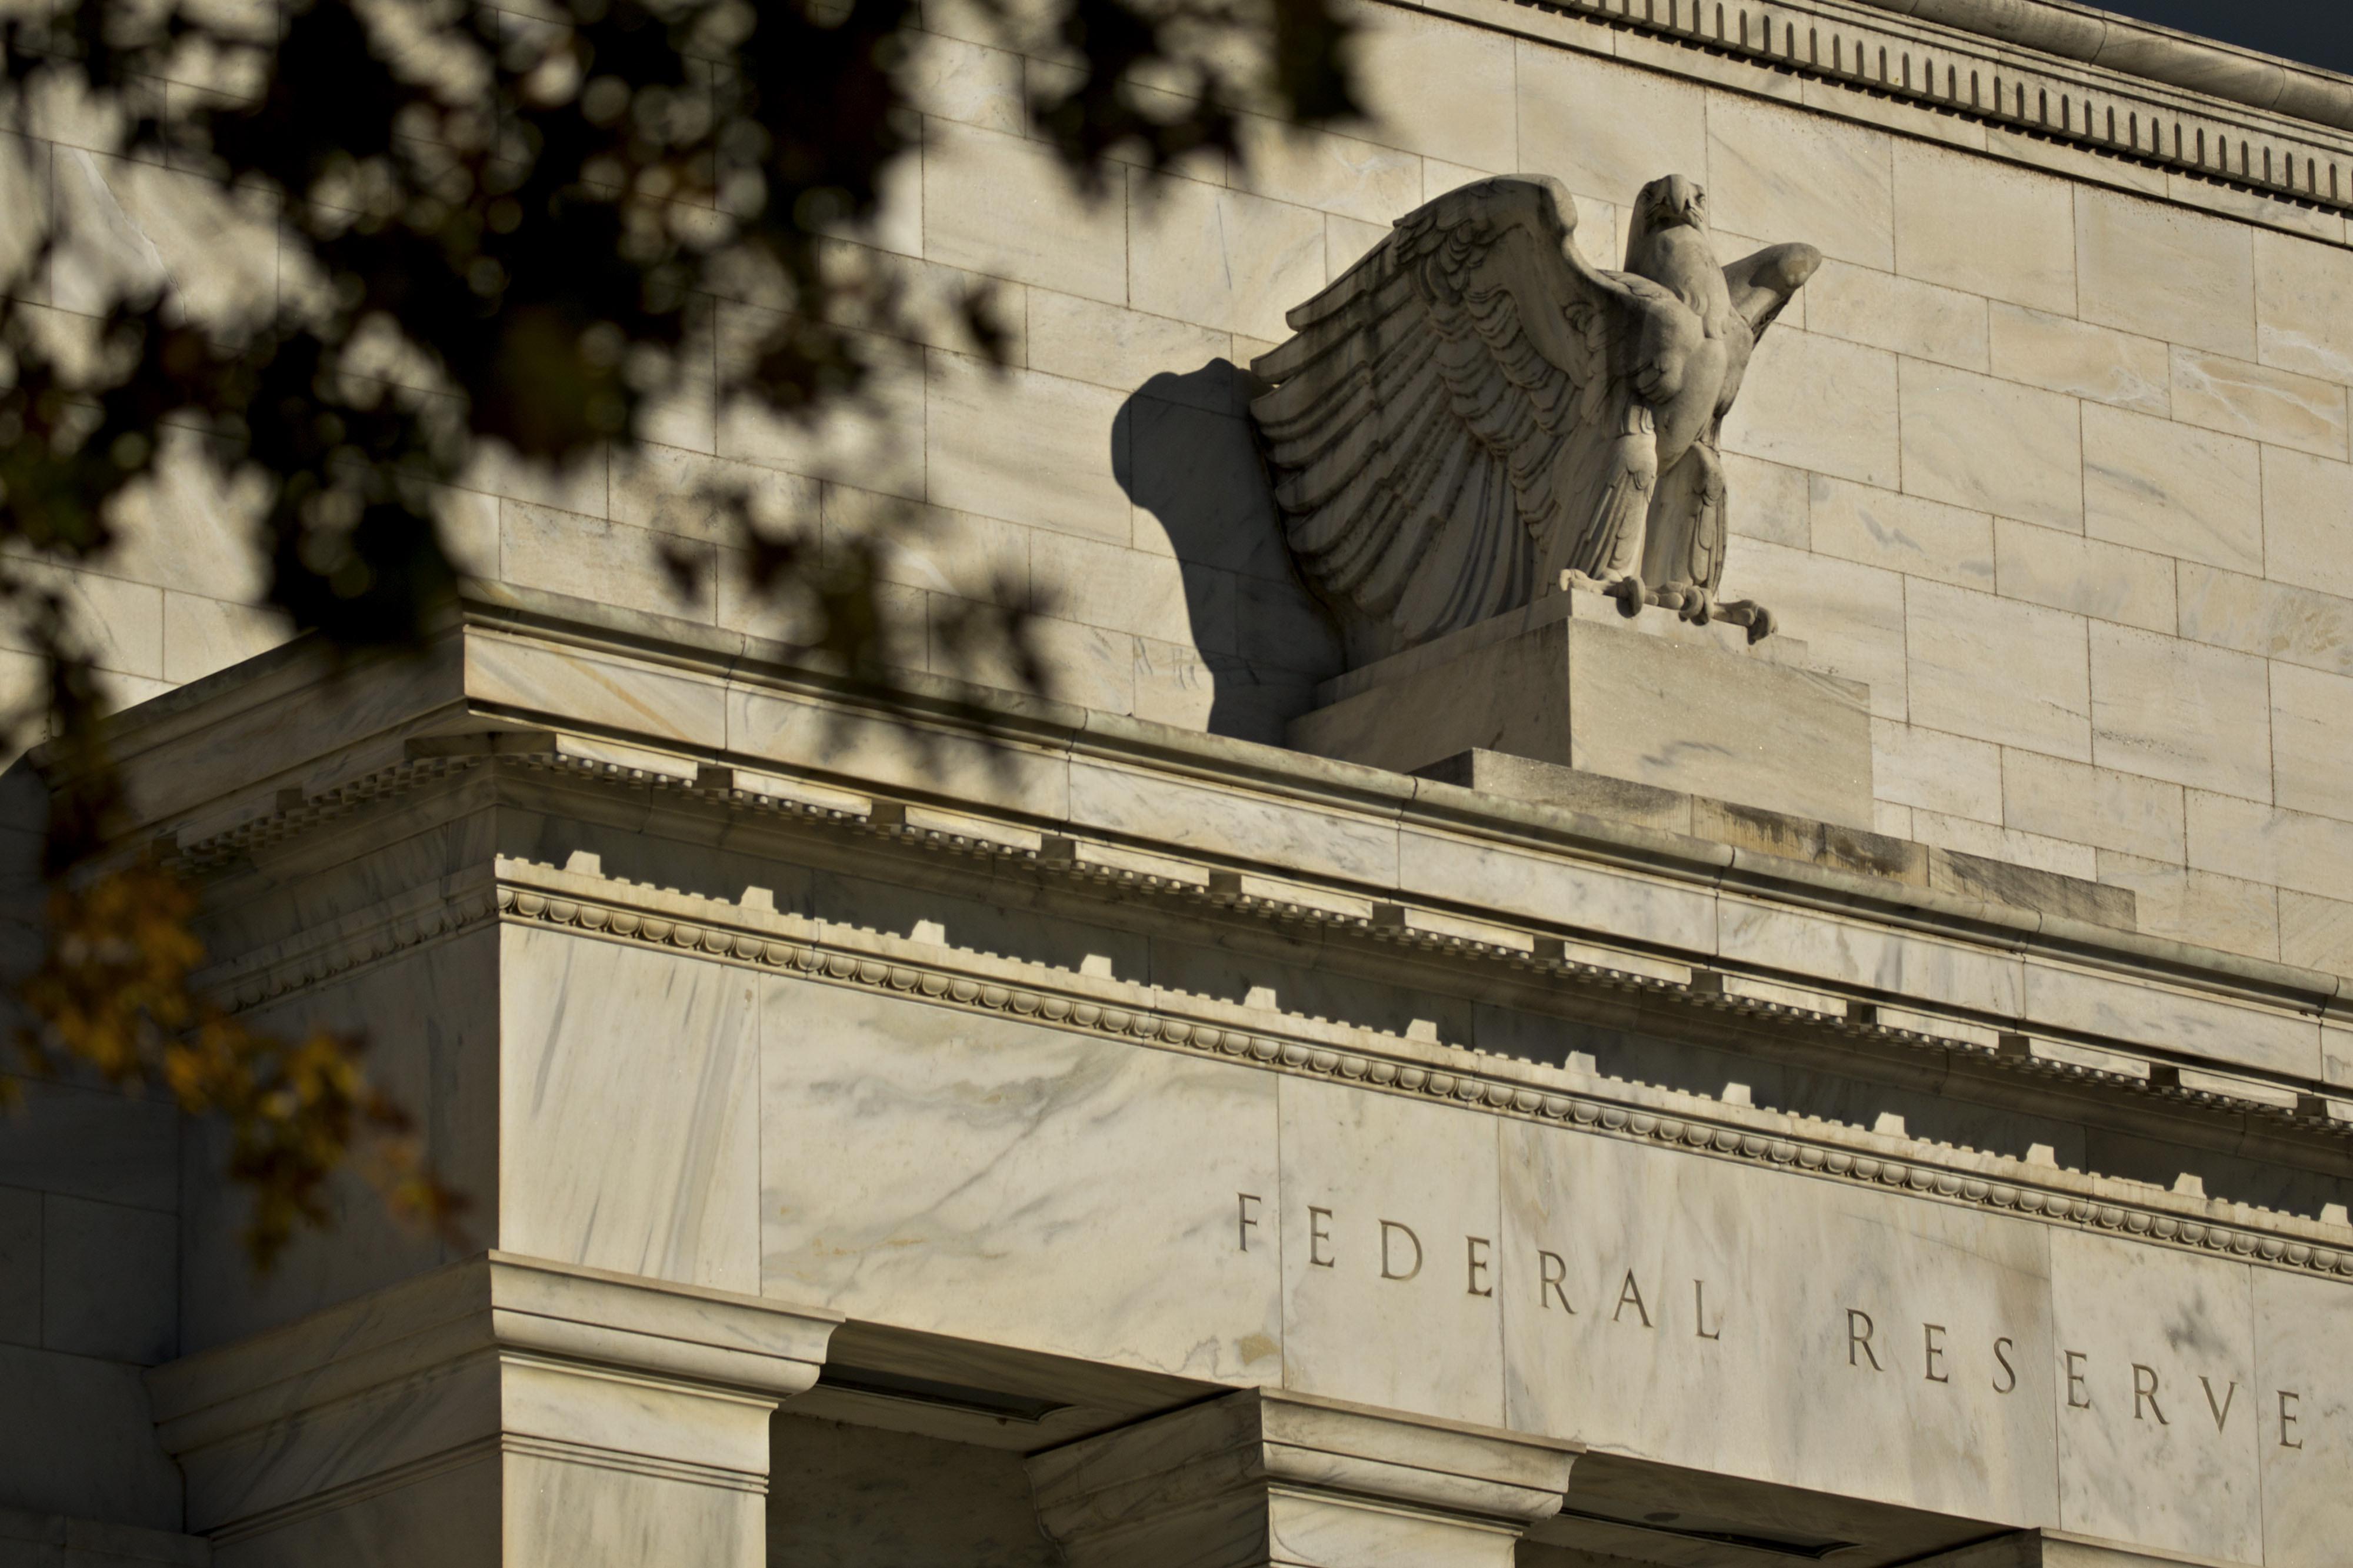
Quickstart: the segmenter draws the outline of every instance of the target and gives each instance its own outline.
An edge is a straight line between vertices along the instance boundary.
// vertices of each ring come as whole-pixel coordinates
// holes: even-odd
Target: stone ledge
[[[1415,770],[1414,776],[1757,851],[1774,858],[2129,931],[2137,928],[2137,898],[2134,891],[1855,828],[1614,778],[1555,763],[1474,749]]]
[[[2108,1009],[2099,1031],[2168,1051],[2262,1066],[2293,1031],[2305,1079],[2319,1072],[2320,1024],[2352,982],[2073,920],[1435,782],[921,676],[891,693],[794,666],[791,649],[702,626],[517,590],[480,588],[454,616],[430,679],[404,664],[370,703],[303,704],[287,693],[310,655],[297,643],[119,716],[110,730],[143,805],[142,836],[236,816],[237,802],[267,799],[271,810],[210,847],[181,838],[185,854],[237,853],[240,834],[290,834],[341,811],[340,791],[404,756],[403,736],[474,728],[545,728],[672,755],[703,766],[805,773],[818,788],[1004,824],[992,835],[1066,837],[1313,885],[1345,902],[1397,899],[1515,925],[1562,926],[1704,966],[1721,952],[1716,910],[1768,906],[1781,925],[1849,931],[1824,977],[1834,984],[1854,965],[1853,940],[1901,967],[1905,942],[1923,936],[1976,971],[2023,965],[2084,1019]],[[319,710],[321,723],[271,710],[265,733],[248,732],[254,685],[278,692],[275,710]],[[2022,971],[1999,997],[1946,999],[1979,1013],[2018,1014]],[[681,766],[643,786],[691,791]],[[1902,991],[1910,980],[1864,977],[1872,989]],[[288,785],[304,791],[301,806],[279,805]],[[2058,974],[2050,960],[2099,973]]]
[[[1997,37],[1874,8],[1870,0],[1726,0],[1721,37],[1714,24],[1715,7],[1633,0],[1386,0],[1395,4],[1899,132],[2336,244],[2346,243],[2345,214],[2353,208],[2353,140],[2344,128],[2092,62],[2005,42]]]

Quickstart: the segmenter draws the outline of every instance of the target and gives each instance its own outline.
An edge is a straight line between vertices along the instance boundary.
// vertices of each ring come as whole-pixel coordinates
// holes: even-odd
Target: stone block
[[[1042,142],[966,126],[940,125],[923,154],[923,257],[969,271],[1117,304],[1127,300],[1127,235],[1124,192],[1115,177],[1107,197],[1092,201],[1078,191],[1050,149]]]
[[[2345,386],[2178,345],[2171,352],[2171,416],[2194,425],[2341,460],[2347,457],[2347,394]]]
[[[1162,839],[1184,850],[1238,859],[1256,859],[1276,867],[1334,872],[1352,881],[1381,888],[1395,887],[1398,876],[1398,837],[1394,822],[1314,808],[1303,804],[1076,759],[1071,765],[1069,818],[1074,826],[1115,835],[1132,834]]]
[[[1047,616],[1036,616],[1025,623],[1023,633],[1039,663],[1040,695],[1102,713],[1132,714],[1134,705],[1134,639],[1133,634]],[[944,599],[934,595],[932,640],[936,662],[949,667],[933,672],[1016,691],[1030,689],[1029,680],[1018,668],[995,663],[976,664],[968,658],[946,659],[937,656],[944,644],[938,625]]]
[[[2130,889],[2136,898],[2139,930],[2147,934],[2268,960],[2283,960],[2278,890],[2271,886],[2184,868],[2179,862],[2162,863],[2103,849],[2099,858],[2099,879],[2105,885]]]
[[[2193,789],[2186,796],[2189,858],[2191,868],[2330,898],[2339,898],[2353,882],[2353,823]]]
[[[1214,361],[1231,358],[1232,333],[1044,289],[1029,290],[1029,368],[1129,394],[1156,378],[1171,397],[1191,396],[1212,413],[1239,414],[1241,405],[1233,382],[1213,380],[1198,391],[1190,374]]]
[[[2251,226],[2093,186],[2078,186],[2073,194],[2079,308],[2084,320],[2245,360],[2256,358],[2254,266]]]
[[[2037,1226],[1957,1208],[1899,1211],[1903,1198],[1856,1184],[1787,1184],[1768,1196],[1754,1168],[1605,1138],[1529,1120],[1503,1124],[1503,1256],[1518,1260],[1504,1321],[1512,1426],[1522,1431],[1575,1431],[1596,1450],[1774,1484],[1902,1500],[1909,1507],[2050,1517],[2053,1406],[2045,1237]],[[1790,1380],[1803,1380],[1819,1418],[1791,1426],[1771,1415]],[[1771,1205],[1777,1242],[1757,1246],[1751,1202]]]
[[[2263,575],[2280,583],[2343,597],[2353,597],[2353,552],[2346,549],[2348,531],[2353,531],[2353,466],[2266,446],[2263,453]]]
[[[1704,182],[1715,223],[1736,232],[1764,237],[1770,242],[1802,240],[1852,268],[1825,269],[1810,282],[1810,309],[1824,309],[1822,288],[1835,278],[1844,277],[1867,290],[1895,266],[1891,138],[1883,132],[1741,95],[1712,91],[1706,103],[1707,146]],[[1904,345],[1843,330],[1834,320],[1817,328],[1894,349]],[[1882,292],[1867,312],[1886,331],[1891,300]],[[1979,351],[1982,355],[1982,302],[1978,302]],[[1662,163],[1653,174],[1684,167]]]
[[[1903,720],[1907,705],[1905,580],[1900,574],[1756,540],[1744,540],[1730,548],[1725,582],[1726,597],[1749,596],[1772,605],[1785,635],[1807,643],[1807,662],[1824,672],[1866,685],[1873,716]]]
[[[1388,237],[1391,226],[1370,224],[1328,213],[1324,216],[1325,281],[1336,280]]]
[[[1486,749],[1470,749],[1413,770],[1416,776],[1484,793],[1529,801],[1668,832],[1693,833],[1694,800],[1687,794]]]
[[[1293,722],[1290,743],[1313,753],[1408,772],[1473,748],[1498,751],[1639,783],[1866,829],[1872,822],[1867,693],[1852,683],[1707,646],[1675,642],[1578,615],[1578,601],[1615,608],[1596,594],[1551,595],[1529,607],[1360,668],[1327,688],[1327,704]]]
[[[2264,1560],[2274,1563],[2326,1563],[2340,1553],[2353,1528],[2353,1491],[2340,1483],[2353,1469],[2353,1399],[2344,1392],[2336,1348],[2353,1335],[2353,1296],[2325,1280],[2298,1277],[2275,1269],[2253,1269],[2251,1278],[2256,1348],[2251,1432],[2259,1454]]]
[[[13,568],[34,588],[52,593],[61,599],[69,627],[99,668],[116,674],[160,679],[164,672],[164,594],[158,588],[90,571],[18,562]],[[0,647],[32,651],[36,645],[22,607],[13,605],[0,611]]]
[[[2179,568],[2179,626],[2183,637],[2318,669],[2353,674],[2353,600],[2232,572],[2220,571],[2186,562]]]
[[[1893,721],[1873,721],[1873,788],[1877,800],[1989,822],[2000,819],[2003,773],[2000,748],[1994,745]]]
[[[512,500],[501,501],[501,578],[520,585],[708,624],[715,621],[717,611],[717,556],[713,546],[663,533]],[[665,565],[665,556],[676,557],[689,567],[691,574],[682,580]]]
[[[266,586],[266,562],[250,544],[265,498],[259,487],[226,482],[216,459],[216,451],[191,431],[168,426],[148,477],[120,492],[113,515],[121,537],[109,562],[111,573],[131,580],[242,603],[259,600]]]
[[[1475,903],[1533,921],[1632,939],[1644,944],[1696,952],[1711,951],[1716,940],[1716,901],[1713,893],[1689,882],[1600,870],[1555,855],[1535,853],[1409,828],[1398,836],[1400,882],[1434,900]]]
[[[2000,821],[2024,831],[2180,866],[2186,857],[2183,794],[2179,785],[2107,767],[2094,767],[2026,752],[2013,751],[2003,754]]]
[[[2068,182],[1901,137],[1893,145],[1896,269],[1905,276],[2040,310],[2072,316],[2077,308],[2073,200]]]
[[[1671,173],[1682,173],[1707,183],[1712,209],[1718,199],[1705,131],[1709,98],[1694,84],[1596,57],[1524,40],[1517,45],[1517,158],[1507,152],[1500,168],[1546,174],[1561,180],[1572,192],[1625,207],[1647,182]],[[1598,266],[1616,267],[1620,258],[1600,233],[1588,232],[1580,212],[1579,246]],[[1475,90],[1504,97],[1498,76]],[[1715,216],[1723,227],[1740,226],[1717,210]]]
[[[1276,1182],[1278,1079],[1191,1057],[1155,1052],[1006,1017],[943,1015],[913,999],[807,981],[763,979],[759,1110],[765,1149],[759,1203],[764,1291],[924,1331],[1231,1384],[1273,1384],[1282,1380],[1284,1329],[1279,1258],[1304,1244],[1305,1214],[1285,1209]],[[1250,1231],[1240,1226],[1240,1192],[1261,1194]],[[1077,1246],[1096,1264],[1075,1273],[1063,1266]],[[1189,1282],[1183,1293],[1159,1289],[1173,1268]],[[1214,1150],[1203,1147],[1200,1129],[1218,1128]],[[1128,1245],[1149,1227],[1153,1247]],[[1021,975],[1008,964],[992,983]]]
[[[2342,383],[2353,383],[2353,260],[2342,247],[2321,244],[2258,226],[2253,231],[2257,352],[2262,363]]]
[[[1927,883],[1932,889],[1962,898],[1985,900],[2127,931],[2137,928],[2137,901],[2132,889],[2102,885],[2077,872],[2060,872],[1940,847],[1927,851]]]
[[[2353,679],[2284,664],[2269,666],[2274,800],[2279,806],[2353,821]]]
[[[1875,831],[1865,831],[1701,797],[1692,802],[1693,834],[1738,848],[1816,866],[1925,887],[1929,882],[1929,855],[1921,846]]]
[[[2026,1024],[2091,1034],[2130,1046],[2193,1054],[2263,1073],[2316,1078],[2321,1068],[2317,1021],[2311,1017],[2281,1010],[2250,1008],[2234,999],[2218,999],[2212,994],[2183,991],[2088,969],[2067,968],[2029,958],[2025,965]]]
[[[2093,881],[2096,874],[2096,851],[2087,846],[1988,823],[1913,808],[1913,837],[1938,852],[1932,862],[1932,885],[1957,889],[1977,879],[1975,870],[1963,862],[1972,859],[1992,868],[2037,872],[2084,882]],[[2019,901],[1998,892],[1976,891],[1969,896],[1992,898],[1999,901]]]
[[[2255,658],[2128,628],[2098,623],[2090,628],[2091,678],[2094,759],[2105,767],[2265,802],[2272,797],[2270,714],[2266,665]]]
[[[750,981],[741,971],[638,948],[619,947],[563,931],[511,927],[501,939],[499,1242],[533,1257],[748,1294],[760,1290],[759,1207],[758,1026]]]
[[[1776,328],[1760,345],[1746,374],[1740,400],[1724,423],[1724,450],[1887,489],[1895,487],[1900,470],[1896,358],[1883,351],[1792,329],[1786,324]]]
[[[42,1200],[40,1290],[44,1345],[49,1350],[142,1365],[153,1365],[174,1355],[178,1336],[178,1220],[173,1214],[96,1203],[49,1193]]]
[[[1239,156],[1230,181],[1234,188],[1382,227],[1421,204],[1423,183],[1422,159],[1416,154],[1350,136],[1288,124],[1259,115],[1243,115],[1238,127]]]
[[[731,494],[744,494],[757,523],[781,531],[807,526],[818,517],[818,484],[807,476],[654,443],[643,443],[627,455],[614,455],[607,509],[613,521],[710,544],[742,544],[735,521],[723,502]]]
[[[2091,761],[2091,704],[2085,622],[2074,616],[1942,584],[1915,582],[1907,588],[1907,660],[1910,721],[1928,728],[2083,762]]]
[[[192,320],[223,331],[267,318],[278,307],[280,248],[273,212],[265,202],[227,193],[208,176],[60,147],[52,161],[58,246],[51,259],[49,299],[59,308],[82,314],[100,314],[119,300],[163,288]]]
[[[1494,1126],[1446,1105],[1356,1092],[1341,1084],[1290,1078],[1280,1096],[1282,1187],[1289,1211],[1282,1215],[1282,1386],[1287,1390],[1494,1426],[1506,1425],[1503,1302],[1491,1292],[1465,1291],[1467,1236],[1496,1242],[1498,1151]],[[1366,1344],[1399,1345],[1415,1344],[1413,1354],[1364,1355]],[[1410,1163],[1393,1159],[1394,1150],[1410,1146],[1418,1155]]]
[[[2009,519],[1994,520],[1995,586],[2001,596],[2170,635],[2177,626],[2176,563],[2169,557]]]
[[[1018,54],[935,33],[916,34],[904,73],[905,91],[924,114],[1013,136],[1025,134],[1028,116],[1022,58]]]
[[[1122,399],[1107,388],[1029,371],[995,372],[977,361],[935,353],[929,379],[926,429],[927,497],[934,505],[1126,545],[1130,536],[1129,500],[1115,474],[1114,438]]]
[[[2284,963],[2353,977],[2353,902],[2281,888],[2277,892],[2280,957]],[[2353,1071],[2353,1058],[2348,1058],[2348,1069]]]
[[[1809,282],[1804,296],[1808,302],[1809,330],[1979,373],[1989,369],[1988,302],[1983,298],[1868,268],[1829,263]]]
[[[183,1479],[168,1456],[153,1441],[153,1414],[139,1367],[86,1357],[0,1344],[0,1387],[6,1388],[10,1418],[0,1422],[0,1473],[7,1476],[7,1497],[17,1507],[173,1531],[183,1528]],[[36,1555],[30,1568],[50,1568]]]
[[[294,631],[281,612],[261,606],[234,604],[206,597],[167,592],[164,596],[164,679],[181,685],[268,650],[290,637]]]
[[[1043,612],[1069,620],[1224,652],[1233,649],[1232,575],[1211,569],[1188,570],[1170,553],[1128,549],[1078,537],[1040,532],[1032,542],[1030,555],[1037,605]]]
[[[1901,373],[1903,487],[1907,492],[1966,508],[2073,530],[2082,518],[2084,454],[2075,400],[1941,365],[1905,359]]]
[[[846,566],[861,554],[881,582],[1008,608],[1028,608],[1034,601],[1030,566],[1032,539],[1075,539],[1003,520],[913,505],[887,497],[841,487],[828,487],[822,506],[822,550],[828,563]]]
[[[1506,173],[1514,167],[1515,94],[1502,86],[1514,79],[1514,41],[1509,36],[1400,8],[1385,8],[1354,14],[1365,25],[1354,58],[1366,93],[1366,105],[1382,140],[1401,149],[1478,169]]]
[[[2256,1382],[2255,1339],[2247,1266],[2060,1229],[2049,1235],[2052,1325],[2060,1374],[2055,1397],[2060,1524],[2069,1531],[2213,1559],[2253,1563],[2263,1557]],[[2246,1404],[2219,1420],[2206,1395],[2221,1401],[2235,1384]]]
[[[1989,305],[1990,363],[1994,374],[2056,392],[2165,417],[2170,411],[2170,356],[2167,343],[1996,300]]]
[[[1996,578],[1993,520],[1986,514],[1892,490],[1862,486],[1818,474],[1811,477],[1809,513],[1812,548],[1819,552],[1902,574],[1991,592]]]
[[[1803,470],[1734,454],[1723,454],[1728,493],[1726,528],[1729,534],[1765,541],[1799,551],[1808,550],[1810,538],[1810,496],[1811,477]]]
[[[716,456],[913,500],[924,499],[925,377],[921,352],[902,343],[865,337],[852,342],[869,373],[857,398],[836,403],[807,421],[776,416],[737,402],[721,413],[715,433]],[[723,364],[749,360],[761,340],[784,319],[776,312],[722,301],[718,314],[718,349]],[[529,493],[516,498],[606,516],[600,464],[598,497],[594,507]]]
[[[2084,405],[2084,532],[2092,537],[2236,571],[2261,573],[2263,558],[2260,452],[2255,443],[2096,405]]]
[[[0,1142],[0,1184],[29,1192],[62,1193],[107,1204],[165,1212],[178,1201],[177,1112],[168,1100],[135,1099],[114,1091],[11,1077],[10,1089],[23,1097]]]
[[[35,1348],[41,1344],[43,1282],[42,1194],[28,1188],[0,1186],[0,1342]]]
[[[1126,299],[1136,309],[1219,330],[1271,339],[1286,337],[1285,311],[1318,293],[1326,280],[1324,216],[1312,209],[1188,180],[1168,179],[1148,186],[1141,172],[1131,172],[1132,240]]]

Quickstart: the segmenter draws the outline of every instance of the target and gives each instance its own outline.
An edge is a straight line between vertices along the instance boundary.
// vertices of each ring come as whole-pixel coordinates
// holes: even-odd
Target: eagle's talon
[[[1607,591],[1617,601],[1620,614],[1629,619],[1636,617],[1651,602],[1651,596],[1638,574],[1628,574],[1610,585]]]

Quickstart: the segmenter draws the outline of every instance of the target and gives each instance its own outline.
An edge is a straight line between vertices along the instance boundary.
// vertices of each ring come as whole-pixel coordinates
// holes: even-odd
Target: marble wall
[[[1612,260],[1633,190],[1669,169],[1706,182],[1725,246],[1803,237],[1830,258],[1765,346],[1728,433],[1736,533],[1726,588],[1767,599],[1824,670],[1871,685],[1880,829],[2135,889],[2144,929],[2306,966],[2353,970],[2353,804],[2342,718],[2353,698],[2353,448],[2348,445],[2353,262],[2336,218],[2246,197],[2247,221],[2167,199],[2166,177],[1831,88],[1805,98],[1788,75],[1718,61],[1706,79],[1612,60],[1609,30],[1558,21],[1562,46],[1418,9],[1371,5],[1361,55],[1377,121],[1304,136],[1246,116],[1247,163],[1194,157],[1159,188],[1136,179],[1083,202],[1021,124],[1020,94],[1049,66],[995,47],[951,0],[936,0],[913,65],[932,112],[863,254],[929,296],[981,281],[1010,334],[1012,366],[993,375],[947,325],[888,357],[874,410],[805,433],[715,414],[705,397],[658,414],[645,456],[551,478],[489,460],[446,514],[462,555],[488,575],[728,626],[789,634],[790,621],[744,594],[713,524],[680,497],[699,476],[744,476],[824,539],[846,543],[903,506],[923,521],[887,564],[902,664],[989,680],[939,634],[961,599],[1007,599],[1032,609],[1055,692],[1107,710],[1272,741],[1339,658],[1329,626],[1290,571],[1240,412],[1234,371],[1282,335],[1282,314],[1360,256],[1403,211],[1481,173],[1543,172],[1576,191],[1589,248]],[[202,674],[273,640],[235,539],[239,505],[178,471],[138,497],[131,546],[70,586],[100,631],[100,662],[127,700]],[[197,305],[276,275],[270,226],[204,203],[184,175],[103,160],[61,139],[0,142],[0,169],[76,226],[42,293],[69,310],[105,276],[168,277]],[[712,569],[682,598],[657,557],[666,547]],[[754,308],[720,300],[712,315],[722,352]]]
[[[913,1000],[777,978],[762,1014],[762,1290],[872,1320],[1019,1348],[1247,1383],[1584,1442],[1599,1452],[2024,1528],[2051,1528],[2200,1562],[2319,1567],[2336,1561],[2353,1514],[2340,1480],[2353,1441],[2353,1388],[2336,1348],[2353,1321],[2353,1289],[2234,1260],[1442,1103],[994,1019],[933,1012]]]

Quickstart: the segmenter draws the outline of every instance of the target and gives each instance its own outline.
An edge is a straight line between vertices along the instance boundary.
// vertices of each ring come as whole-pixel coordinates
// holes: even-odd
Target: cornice
[[[2341,243],[2353,201],[2353,80],[2190,37],[2038,0],[1389,0],[1733,88],[2052,168],[2048,153],[2063,147],[2095,156],[2068,170],[2162,199],[2177,200]],[[1892,104],[1924,111],[1903,122],[1890,118]]]
[[[1436,1100],[1484,1114],[1574,1126],[1589,1133],[2016,1215],[2302,1272],[2353,1279],[2353,1227],[1941,1142],[1893,1135],[1601,1075],[1594,1070],[1498,1057],[1268,1007],[1255,1007],[644,886],[586,872],[501,858],[493,898],[502,921],[565,930],[588,939],[664,948],[692,957],[1180,1053],[1219,1057],[1261,1069],[1345,1082],[1368,1091]],[[1419,938],[1417,945],[1764,1019],[1803,1023],[1915,1050],[1974,1053],[2038,1077],[2110,1079],[2131,1092],[2181,1095],[2185,1092],[2063,1061],[2006,1058],[1968,1043],[1576,963],[1489,948],[1457,938]],[[989,853],[990,847],[891,825],[880,830],[934,852]],[[1108,869],[1103,874],[1148,893],[1155,879]]]
[[[2353,79],[2317,68],[2063,0],[1857,0],[1862,5],[2199,93],[2342,129],[2353,130]]]
[[[1438,1100],[1488,1114],[1576,1126],[1588,1132],[2098,1230],[2293,1270],[2353,1279],[2353,1227],[2107,1177],[1604,1076],[1578,1058],[1560,1068],[1269,1007],[1237,1004],[774,911],[761,900],[718,900],[575,869],[502,858],[484,875],[445,889],[438,910],[412,899],[334,931],[226,963],[207,977],[242,1008],[262,1005],[486,921],[562,929],[586,939],[657,947],[695,958],[1176,1052],[1215,1056],[1263,1070],[1347,1082],[1368,1091]],[[2018,1049],[1732,992],[1707,971],[1684,981],[1413,927],[1379,908],[1367,917],[1244,891],[1207,871],[1198,882],[1081,859],[1063,843],[1035,848],[908,823],[899,811],[864,813],[702,787],[578,758],[501,758],[495,766],[708,797],[919,854],[998,862],[1243,918],[1321,928],[1489,969],[1736,1016],[1755,1026],[1800,1026],[1902,1052],[1965,1055],[1997,1071],[2100,1085],[2124,1094],[2165,1098],[2343,1139],[2349,1130],[2326,1116],[2215,1088],[2189,1087],[2117,1057],[2115,1070]],[[434,764],[367,779],[368,798],[385,799],[459,771]],[[234,837],[282,838],[275,825],[251,824]]]

